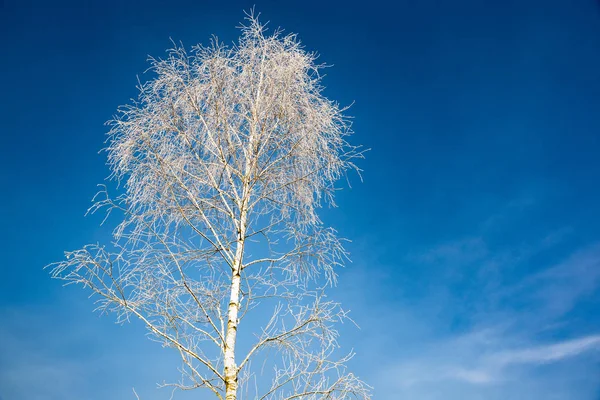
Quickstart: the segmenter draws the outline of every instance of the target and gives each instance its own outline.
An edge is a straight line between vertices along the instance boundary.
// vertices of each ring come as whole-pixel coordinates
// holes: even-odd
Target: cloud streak
[[[596,393],[599,387],[596,375],[600,349],[600,332],[589,331],[589,324],[578,325],[570,319],[571,312],[595,294],[600,284],[600,243],[578,249],[558,263],[544,267],[536,264],[550,248],[558,244],[571,231],[563,229],[549,235],[531,245],[514,246],[506,251],[492,251],[484,236],[473,236],[441,244],[418,255],[411,255],[409,260],[435,272],[431,277],[431,290],[426,301],[413,307],[424,316],[424,305],[437,304],[435,314],[440,332],[405,345],[422,349],[388,365],[379,384],[382,391],[420,400],[431,399],[527,398],[587,398],[582,393]],[[450,331],[441,319],[444,309],[457,310],[456,305],[462,306],[461,325]],[[459,291],[443,291],[453,285],[477,292],[472,305],[468,305],[469,296]],[[507,281],[505,275],[519,270],[520,276]],[[447,324],[451,324],[458,316],[448,313]],[[467,273],[452,273],[460,268]],[[491,278],[496,279],[497,285],[490,284]]]
[[[585,337],[577,338],[547,345],[503,352],[494,355],[491,359],[493,363],[502,366],[509,366],[515,364],[540,364],[557,362],[567,358],[574,357],[586,352],[600,350],[600,335],[591,335]]]
[[[505,384],[509,381],[518,381],[523,378],[522,373],[511,377],[510,368],[517,367],[536,368],[537,366],[558,363],[589,353],[594,354],[600,350],[600,335],[592,335],[541,345],[532,345],[528,347],[509,349],[503,349],[499,331],[491,346],[498,347],[490,352],[489,345],[475,339],[476,333],[470,333],[459,338],[441,342],[434,346],[432,350],[421,358],[404,363],[400,363],[390,370],[392,375],[401,388],[405,389],[419,385],[429,385],[437,382],[450,381],[460,382],[471,385],[488,385]]]

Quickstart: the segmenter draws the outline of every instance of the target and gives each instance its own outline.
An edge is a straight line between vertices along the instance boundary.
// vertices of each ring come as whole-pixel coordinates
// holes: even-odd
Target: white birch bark
[[[239,299],[240,293],[241,269],[241,264],[243,253],[243,240],[238,241],[238,249],[236,252],[236,258],[231,280],[231,292],[228,310],[228,319],[224,353],[224,368],[226,400],[234,400],[237,398],[238,383],[238,373],[237,366],[235,362],[235,350],[238,322],[238,314],[240,303]]]

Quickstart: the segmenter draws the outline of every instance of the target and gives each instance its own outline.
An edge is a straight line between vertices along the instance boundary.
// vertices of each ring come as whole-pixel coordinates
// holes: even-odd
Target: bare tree
[[[91,245],[66,254],[66,260],[53,265],[52,276],[90,288],[97,297],[100,310],[115,312],[121,322],[133,317],[141,319],[156,340],[179,351],[182,362],[182,380],[168,385],[183,389],[207,388],[220,399],[370,399],[368,387],[344,367],[352,354],[338,354],[336,323],[349,319],[337,303],[326,299],[323,290],[336,279],[335,269],[347,256],[333,229],[324,227],[315,211],[324,203],[333,203],[334,182],[354,166],[353,159],[361,156],[359,149],[348,144],[349,124],[340,107],[323,96],[316,56],[304,50],[295,36],[277,31],[269,35],[253,14],[249,14],[238,43],[228,48],[214,38],[208,47],[197,46],[190,55],[180,45],[170,50],[167,59],[151,59],[154,78],[140,86],[139,100],[120,109],[109,130],[108,161],[114,179],[123,186],[122,195],[112,199],[104,186],[90,211],[122,212],[123,220],[116,228],[111,246]],[[266,309],[274,311],[270,318],[264,318]],[[239,328],[246,334],[237,340]],[[246,326],[243,318],[253,313]]]

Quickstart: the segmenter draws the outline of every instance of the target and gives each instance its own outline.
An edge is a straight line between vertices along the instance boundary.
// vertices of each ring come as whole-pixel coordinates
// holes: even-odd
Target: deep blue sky
[[[97,186],[108,173],[102,152],[107,120],[136,94],[136,74],[143,78],[147,55],[161,56],[172,38],[188,46],[207,41],[212,33],[229,43],[239,35],[235,27],[252,4],[272,26],[298,33],[306,48],[320,52],[322,60],[333,65],[325,80],[327,95],[343,104],[355,102],[350,112],[355,118],[353,142],[372,149],[361,165],[365,180],[339,192],[339,209],[324,210],[324,219],[353,241],[349,246],[354,262],[341,272],[340,286],[332,292],[352,313],[362,330],[344,326],[343,345],[357,350],[352,369],[375,387],[376,399],[600,399],[600,157],[600,4],[593,0],[413,0],[354,2],[293,2],[139,1],[53,2],[4,0],[0,7],[2,97],[0,163],[2,260],[0,264],[0,399],[132,399],[132,385],[145,400],[169,398],[168,392],[155,390],[155,383],[174,376],[177,364],[168,351],[145,339],[140,325],[115,326],[112,318],[92,314],[93,305],[81,288],[61,288],[41,267],[62,258],[62,252],[106,238],[107,228],[98,228],[99,217],[83,217]]]

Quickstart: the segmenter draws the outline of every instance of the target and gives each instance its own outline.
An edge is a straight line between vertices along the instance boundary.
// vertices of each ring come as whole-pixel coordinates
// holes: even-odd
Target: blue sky
[[[111,316],[98,317],[84,291],[52,281],[42,266],[61,259],[64,251],[106,238],[109,228],[99,227],[100,217],[83,217],[97,186],[108,173],[102,149],[108,120],[118,107],[136,95],[136,77],[145,71],[147,55],[161,56],[172,38],[188,46],[207,41],[212,33],[229,43],[239,35],[235,27],[253,4],[271,24],[299,34],[307,49],[319,51],[322,60],[333,65],[325,79],[326,95],[352,107],[355,135],[352,142],[372,149],[362,163],[364,182],[338,192],[338,209],[324,209],[324,219],[353,241],[348,247],[354,262],[340,272],[340,284],[331,294],[348,308],[362,329],[344,325],[342,344],[357,351],[352,370],[373,385],[376,399],[600,399],[600,178],[600,3],[590,0],[436,0],[381,2],[248,2],[154,1],[52,2],[4,0],[0,14],[3,45],[0,167],[2,260],[0,268],[0,399],[130,399],[134,386],[142,399],[166,399],[171,393],[155,390],[155,383],[177,376],[175,356],[145,338],[140,324],[117,326]]]

